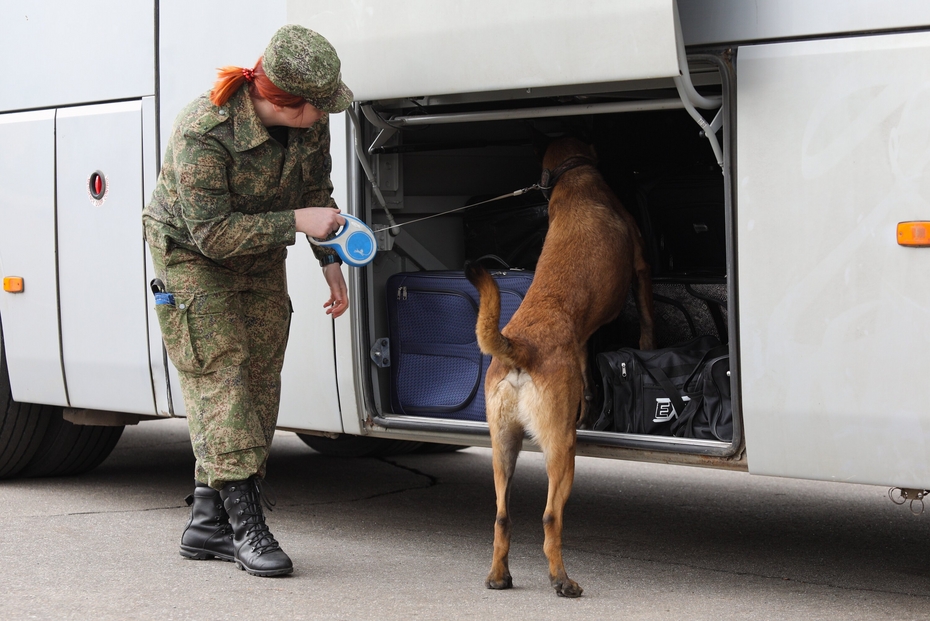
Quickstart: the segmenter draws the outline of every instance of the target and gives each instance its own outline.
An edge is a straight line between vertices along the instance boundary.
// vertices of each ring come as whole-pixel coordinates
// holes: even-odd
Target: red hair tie
[[[246,81],[250,83],[254,81],[254,72],[252,69],[242,68],[242,74]]]

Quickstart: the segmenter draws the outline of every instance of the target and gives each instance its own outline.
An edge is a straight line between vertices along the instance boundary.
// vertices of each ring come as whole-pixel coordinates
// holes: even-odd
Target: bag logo
[[[670,398],[656,398],[656,407],[653,423],[662,423],[667,422],[678,416],[678,415]],[[682,400],[688,403],[691,399],[687,396],[682,396]]]

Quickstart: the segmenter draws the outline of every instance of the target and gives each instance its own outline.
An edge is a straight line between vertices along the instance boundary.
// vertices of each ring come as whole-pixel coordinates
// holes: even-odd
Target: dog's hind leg
[[[522,425],[509,414],[510,410],[505,405],[512,407],[516,406],[512,387],[505,383],[504,388],[488,400],[487,416],[492,443],[493,465],[497,509],[494,532],[494,545],[491,569],[486,580],[486,587],[493,589],[507,589],[512,587],[512,578],[509,568],[509,553],[512,523],[509,514],[509,504],[512,478],[515,470],[516,461],[522,447],[524,432]],[[502,393],[506,393],[506,398],[502,399]]]
[[[575,421],[577,408],[582,407],[583,391],[583,382],[580,377],[571,379],[564,394],[558,396],[549,394],[548,399],[540,400],[540,427],[536,439],[544,454],[549,483],[547,502],[543,518],[545,539],[544,550],[549,563],[550,583],[560,597],[579,597],[583,590],[578,584],[567,576],[562,556],[562,537],[564,508],[570,495],[573,483],[576,441]]]

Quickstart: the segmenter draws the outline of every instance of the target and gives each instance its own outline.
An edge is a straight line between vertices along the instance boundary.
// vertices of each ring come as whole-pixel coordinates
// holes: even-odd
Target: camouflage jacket
[[[142,212],[146,242],[168,253],[176,246],[192,251],[215,263],[240,273],[266,269],[269,261],[283,260],[287,246],[295,242],[296,231],[293,210],[302,207],[336,207],[332,197],[330,141],[328,116],[324,116],[309,129],[289,128],[287,149],[272,138],[257,117],[245,84],[223,107],[212,104],[207,93],[190,103],[177,117],[152,199]],[[313,250],[318,259],[334,250],[315,246]]]

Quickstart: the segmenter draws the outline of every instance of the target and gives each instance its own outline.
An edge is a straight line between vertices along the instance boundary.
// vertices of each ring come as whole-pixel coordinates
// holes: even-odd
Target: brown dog
[[[521,305],[503,331],[499,330],[500,292],[493,278],[482,268],[470,265],[466,273],[481,295],[476,337],[482,351],[493,356],[485,382],[487,416],[492,442],[497,509],[492,566],[486,582],[487,588],[506,589],[513,585],[508,563],[511,529],[508,510],[510,485],[525,431],[533,437],[544,453],[549,481],[548,497],[543,519],[550,580],[559,596],[578,597],[583,589],[566,575],[561,553],[562,514],[573,483],[577,423],[585,413],[586,343],[596,328],[618,317],[633,283],[641,326],[640,349],[653,348],[653,309],[649,266],[644,258],[642,237],[632,216],[626,211],[598,173],[593,148],[568,137],[551,144],[545,154],[542,186],[550,186],[549,228],[532,283]]]

